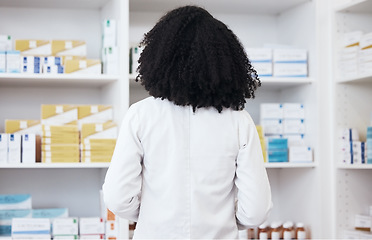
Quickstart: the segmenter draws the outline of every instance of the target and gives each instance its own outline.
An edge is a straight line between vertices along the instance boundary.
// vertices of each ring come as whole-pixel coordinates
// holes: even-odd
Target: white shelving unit
[[[89,169],[91,168],[104,169],[108,168],[110,164],[108,163],[42,163],[28,164],[22,163],[20,164],[0,164],[0,169],[46,169],[50,168],[63,169],[68,169],[73,168],[80,169]]]
[[[332,93],[333,97],[332,104],[334,110],[333,115],[333,121],[334,125],[333,134],[334,141],[333,152],[334,165],[335,169],[334,175],[335,183],[335,227],[335,237],[340,238],[344,238],[344,230],[349,230],[354,228],[354,215],[359,214],[368,215],[368,207],[372,202],[372,195],[371,188],[369,184],[372,180],[371,164],[360,165],[352,164],[340,164],[338,157],[339,155],[337,135],[339,130],[343,128],[356,128],[360,134],[360,138],[363,142],[366,138],[367,126],[370,126],[372,107],[370,103],[372,100],[372,74],[366,75],[358,75],[354,77],[340,78],[337,73],[337,53],[339,44],[338,40],[342,39],[342,34],[353,31],[361,30],[365,33],[372,32],[372,25],[368,23],[372,22],[372,1],[364,0],[353,0],[338,5],[339,1],[334,1],[332,17],[333,16],[333,61],[335,72],[333,79]]]

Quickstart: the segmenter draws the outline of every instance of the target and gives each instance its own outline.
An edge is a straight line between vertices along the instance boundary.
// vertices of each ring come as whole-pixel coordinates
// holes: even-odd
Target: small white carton
[[[7,51],[6,54],[6,72],[9,73],[20,73],[21,71],[21,58],[20,51]]]
[[[284,119],[283,122],[283,133],[286,134],[305,134],[305,129],[306,131],[305,125],[305,121],[302,119]]]
[[[105,234],[105,224],[102,218],[98,217],[92,217],[88,218],[80,218],[79,224],[80,226],[80,235],[96,235]]]
[[[0,73],[5,73],[6,71],[6,53],[5,51],[1,51],[0,49]]]
[[[4,133],[0,133],[0,163],[7,163],[8,157],[8,134]]]
[[[291,146],[293,147],[289,147],[289,162],[312,162],[313,160],[313,156],[312,149],[311,147],[303,146]]]
[[[64,235],[78,235],[78,219],[76,218],[55,218],[52,223],[53,223],[53,236]]]
[[[305,112],[304,105],[300,103],[284,103],[283,106],[283,118],[288,119],[304,119],[305,117]]]
[[[9,134],[8,143],[8,163],[21,163],[21,141],[22,135],[20,134]]]
[[[22,163],[35,163],[36,161],[36,134],[23,134],[22,137]]]
[[[51,237],[50,226],[50,220],[48,219],[44,219],[24,218],[13,218],[12,223],[12,238],[15,239],[50,239]]]
[[[265,135],[278,134],[282,134],[283,132],[284,126],[283,128],[283,123],[281,119],[264,119],[260,121],[263,128],[264,133]]]
[[[283,105],[278,103],[262,103],[264,104],[260,104],[260,118],[263,119],[282,119],[283,117]]]

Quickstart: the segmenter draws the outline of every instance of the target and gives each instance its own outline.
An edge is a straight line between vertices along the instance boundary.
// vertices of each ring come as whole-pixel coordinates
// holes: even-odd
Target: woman
[[[169,12],[146,34],[142,43],[144,49],[139,60],[139,80],[151,96],[131,106],[123,121],[110,167],[103,186],[104,200],[108,208],[118,216],[137,222],[134,238],[201,239],[234,239],[238,238],[238,230],[258,225],[265,221],[272,206],[270,188],[264,164],[259,138],[254,124],[249,114],[244,110],[245,98],[254,98],[254,91],[261,84],[237,37],[221,22],[214,18],[204,9],[194,6],[185,6]]]

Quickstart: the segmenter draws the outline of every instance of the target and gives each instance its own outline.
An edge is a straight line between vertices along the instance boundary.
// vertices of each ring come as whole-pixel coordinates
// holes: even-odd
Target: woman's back
[[[243,163],[238,161],[240,152],[249,143],[253,149],[259,148],[259,137],[249,139],[249,134],[257,134],[253,122],[246,111],[236,111],[229,109],[224,109],[220,114],[215,108],[200,108],[194,113],[191,106],[178,106],[169,101],[149,97],[131,107],[126,117],[134,122],[131,128],[140,145],[127,148],[127,139],[120,138],[117,144],[122,146],[122,150],[115,150],[112,165],[113,171],[126,171],[122,168],[134,169],[133,163],[121,164],[115,164],[119,159],[133,151],[142,155],[141,168],[142,181],[139,214],[137,205],[124,207],[127,214],[134,211],[139,216],[134,238],[226,238],[233,239],[238,237],[238,225],[235,213],[235,183],[244,182],[243,194],[244,198],[240,199],[245,206],[257,208],[261,214],[256,214],[255,209],[249,209],[249,214],[254,217],[246,222],[246,216],[241,219],[243,225],[251,225],[258,224],[265,218],[270,205],[270,194],[268,186],[259,186],[255,179],[259,179],[266,174],[261,168],[255,169],[242,169],[243,175],[236,177],[237,163],[239,168],[252,166],[263,164],[262,157],[251,155],[252,159],[245,159]],[[246,194],[258,192],[258,187],[262,188],[262,192],[255,196],[244,196]],[[134,189],[123,189],[131,193]]]

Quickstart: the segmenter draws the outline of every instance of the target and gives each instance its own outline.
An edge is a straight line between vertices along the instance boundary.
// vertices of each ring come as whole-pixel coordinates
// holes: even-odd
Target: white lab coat
[[[224,109],[221,114],[213,108],[200,108],[194,113],[191,106],[178,106],[169,101],[150,97],[131,106],[122,123],[114,154],[103,185],[104,202],[109,209],[119,216],[137,222],[134,239],[152,238],[171,239],[238,239],[238,230],[258,225],[265,221],[272,206],[270,187],[263,159],[259,138],[253,121],[246,110],[238,111]]]

